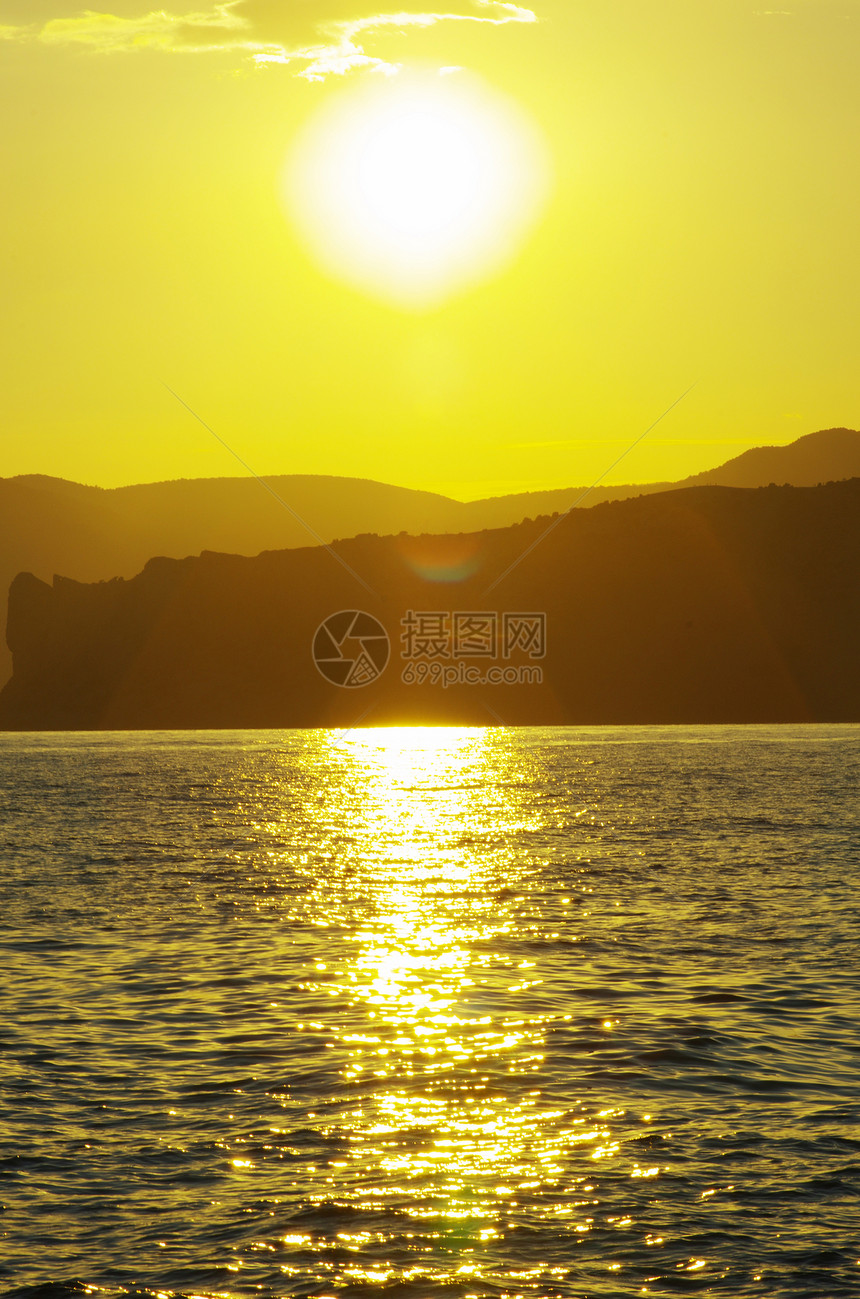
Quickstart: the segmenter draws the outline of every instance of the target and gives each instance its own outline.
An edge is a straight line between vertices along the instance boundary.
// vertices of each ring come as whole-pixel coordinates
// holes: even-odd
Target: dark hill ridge
[[[860,434],[853,429],[835,428],[805,435],[785,446],[766,446],[751,448],[719,467],[682,480],[677,486],[718,485],[741,487],[765,486],[772,482],[778,485],[811,486],[860,476]]]
[[[154,559],[134,579],[87,585],[58,578],[52,587],[25,573],[14,580],[9,599],[9,637],[16,674],[0,695],[0,725],[6,729],[280,727],[437,722],[483,724],[713,723],[860,720],[860,487],[860,479],[814,488],[771,487],[756,490],[704,487],[647,496],[569,514],[488,596],[485,589],[543,532],[546,520],[473,535],[355,538],[336,545],[337,552],[378,594],[370,596],[322,546],[274,552],[253,558],[214,554],[180,560]],[[411,686],[401,682],[401,621],[409,609],[546,613],[546,658],[509,660],[544,669],[543,684]],[[358,608],[376,616],[389,631],[393,657],[382,677],[364,689],[342,690],[323,679],[311,660],[311,644],[320,622],[339,610]],[[426,572],[467,573],[460,582],[430,581]],[[488,661],[471,658],[468,665],[484,671]]]
[[[470,527],[504,526],[527,517],[565,511],[583,492],[589,491],[582,504],[590,507],[608,501],[692,486],[715,485],[751,488],[775,485],[811,486],[860,476],[860,432],[842,427],[810,433],[785,446],[766,446],[753,448],[715,468],[679,481],[594,488],[573,488],[472,501],[465,508],[472,512]]]
[[[287,509],[253,478],[196,479],[104,489],[37,475],[0,480],[0,592],[6,592],[15,574],[26,570],[49,582],[57,572],[85,582],[136,574],[153,554],[180,558],[206,550],[253,555],[265,550],[297,547],[363,534],[471,532],[510,525],[529,517],[565,510],[586,491],[585,487],[515,495],[463,503],[432,493],[412,490],[361,479],[299,475],[276,476],[266,481],[291,509]],[[787,447],[761,448],[723,466],[730,485],[759,486],[774,481],[802,485],[860,475],[860,432],[836,429],[813,433]],[[678,484],[633,485],[595,488],[582,502],[583,507],[669,489]],[[12,664],[3,646],[2,615],[0,611],[0,684],[7,678]],[[702,481],[723,482],[723,468],[698,476]]]

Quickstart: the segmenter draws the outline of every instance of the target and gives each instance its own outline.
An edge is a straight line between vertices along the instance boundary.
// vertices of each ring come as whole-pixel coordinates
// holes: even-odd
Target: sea
[[[857,880],[860,857],[860,726],[769,726],[33,734],[0,736],[0,1292],[17,1296],[336,1296],[348,1299],[601,1299],[688,1294],[823,1299],[860,1295],[860,945]]]

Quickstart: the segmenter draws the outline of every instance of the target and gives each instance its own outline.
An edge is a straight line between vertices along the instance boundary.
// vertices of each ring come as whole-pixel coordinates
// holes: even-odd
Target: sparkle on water
[[[0,1278],[10,1287],[52,1283],[57,1297],[84,1287],[166,1294],[553,1296],[856,1294],[856,996],[860,964],[851,865],[858,841],[859,730],[854,727],[647,730],[443,730],[163,735],[1,737],[5,891],[0,922],[5,985]]]

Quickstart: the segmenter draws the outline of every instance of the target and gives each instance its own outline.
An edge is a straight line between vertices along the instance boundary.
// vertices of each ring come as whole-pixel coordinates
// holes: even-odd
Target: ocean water
[[[4,1293],[416,1297],[838,1296],[860,1296],[860,956],[856,879],[860,847],[860,727],[805,727],[374,731],[0,736],[2,1021],[0,1025],[0,1288]]]

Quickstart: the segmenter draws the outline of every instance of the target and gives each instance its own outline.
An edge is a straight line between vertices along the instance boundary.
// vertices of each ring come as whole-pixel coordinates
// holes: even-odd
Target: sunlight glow
[[[472,78],[401,75],[372,86],[351,87],[318,112],[300,134],[289,157],[282,186],[287,209],[311,255],[325,272],[404,308],[422,310],[436,305],[452,294],[494,275],[510,261],[539,215],[547,194],[549,168],[537,130],[509,100]]]
[[[417,726],[417,727],[402,726],[398,727],[377,727],[350,731],[344,735],[343,742],[351,745],[373,750],[380,750],[387,754],[415,754],[414,765],[418,768],[423,765],[425,759],[416,755],[439,753],[449,758],[451,754],[457,756],[472,743],[478,747],[483,738],[482,728]]]

